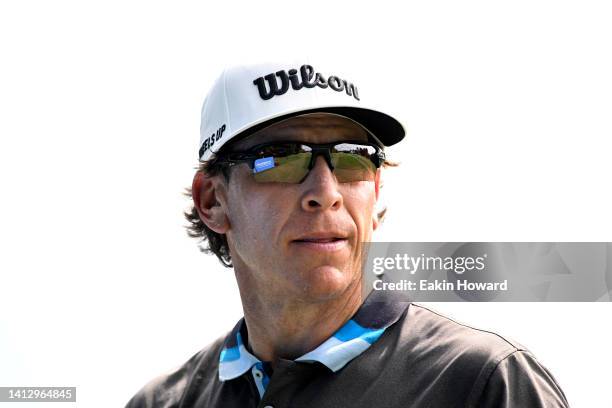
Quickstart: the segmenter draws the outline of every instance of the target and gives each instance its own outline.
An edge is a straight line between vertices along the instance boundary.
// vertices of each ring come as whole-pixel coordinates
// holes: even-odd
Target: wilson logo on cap
[[[333,75],[326,78],[321,74],[315,71],[313,67],[305,64],[301,66],[299,72],[301,79],[298,76],[298,70],[292,68],[288,71],[282,70],[257,78],[252,83],[257,86],[260,97],[266,101],[276,96],[284,95],[288,90],[290,85],[295,91],[305,88],[313,88],[316,86],[324,89],[328,87],[335,91],[340,92],[345,91],[347,95],[352,96],[357,100],[359,100],[357,89],[353,84]],[[280,87],[277,81],[277,76],[280,80]],[[266,88],[266,81],[268,85]]]

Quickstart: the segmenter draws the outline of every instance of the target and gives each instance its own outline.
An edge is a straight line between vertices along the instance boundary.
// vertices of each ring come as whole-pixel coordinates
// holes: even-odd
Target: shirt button
[[[257,378],[261,379],[263,377],[263,373],[254,366],[252,370],[254,376]]]

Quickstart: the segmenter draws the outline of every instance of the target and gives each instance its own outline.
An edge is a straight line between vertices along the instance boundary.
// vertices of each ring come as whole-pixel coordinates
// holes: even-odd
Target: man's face
[[[290,296],[297,300],[312,302],[327,300],[341,295],[350,289],[357,290],[361,281],[362,253],[360,243],[370,241],[372,232],[377,226],[374,211],[379,189],[380,169],[375,180],[339,183],[323,158],[319,155],[313,168],[301,184],[277,183],[256,183],[247,164],[242,164],[233,168],[227,188],[226,208],[229,225],[227,236],[232,259],[238,278],[252,290],[272,296]],[[329,114],[311,114],[290,119],[263,130],[233,145],[231,150],[240,151],[258,144],[274,141],[298,141],[316,143],[326,143],[347,140],[367,141],[366,132],[350,120]]]

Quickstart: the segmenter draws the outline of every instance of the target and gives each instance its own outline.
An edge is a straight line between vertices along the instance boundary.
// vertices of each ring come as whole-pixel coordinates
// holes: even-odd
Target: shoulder
[[[222,336],[206,347],[194,355],[184,364],[168,373],[159,376],[149,382],[139,391],[135,394],[127,404],[125,408],[169,408],[178,406],[186,390],[196,382],[200,383],[211,380],[217,375],[219,354],[223,346],[226,336]]]
[[[525,349],[520,344],[490,331],[478,329],[458,322],[417,303],[411,303],[400,319],[371,349],[362,359],[374,364],[379,370],[383,369],[392,377],[409,380],[417,389],[433,389],[432,384],[438,385],[440,389],[448,387],[459,388],[468,394],[477,382],[483,387],[487,377],[495,368],[498,363],[516,351]]]
[[[456,321],[425,306],[413,303],[408,310],[401,328],[402,343],[408,354],[415,355],[424,363],[421,367],[453,379],[452,384],[458,386],[462,382],[468,406],[490,407],[519,407],[523,406],[536,407],[567,407],[567,401],[561,389],[550,372],[543,366],[527,348],[515,341],[491,331],[479,329]]]
[[[488,377],[485,385],[476,399],[479,407],[490,407],[505,408],[527,406],[537,408],[552,407],[567,408],[569,404],[563,391],[551,373],[528,350],[518,350],[500,361]]]
[[[526,350],[524,346],[517,342],[494,332],[477,328],[461,323],[418,303],[412,303],[407,312],[402,329],[404,339],[409,342],[410,346],[419,347],[428,352],[441,352],[445,350],[453,354],[453,358],[462,355],[483,362],[493,361],[498,362],[517,351]]]

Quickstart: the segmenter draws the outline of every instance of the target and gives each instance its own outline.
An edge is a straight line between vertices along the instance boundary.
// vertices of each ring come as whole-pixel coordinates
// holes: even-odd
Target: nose
[[[306,211],[321,211],[329,209],[337,209],[341,207],[344,199],[338,190],[338,183],[335,176],[331,170],[324,157],[320,156],[316,158],[314,167],[310,171],[306,178],[302,183],[303,188],[303,193],[301,201],[302,208]]]

